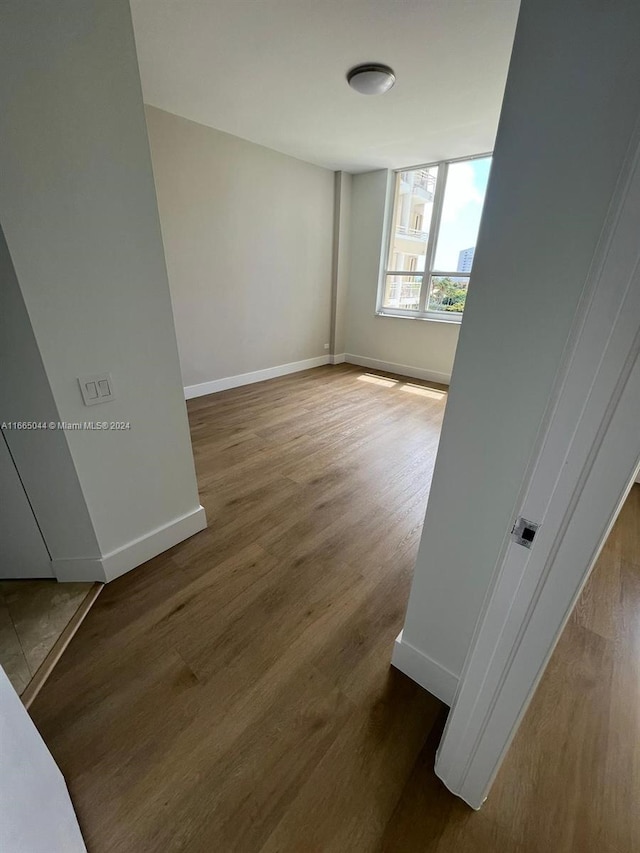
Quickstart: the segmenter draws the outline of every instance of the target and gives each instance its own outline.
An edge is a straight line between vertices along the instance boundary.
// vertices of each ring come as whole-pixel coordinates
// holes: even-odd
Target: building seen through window
[[[396,173],[394,198],[386,265],[379,309],[383,312],[410,316],[441,317],[460,319],[464,309],[491,164],[491,156],[483,156],[441,163]]]

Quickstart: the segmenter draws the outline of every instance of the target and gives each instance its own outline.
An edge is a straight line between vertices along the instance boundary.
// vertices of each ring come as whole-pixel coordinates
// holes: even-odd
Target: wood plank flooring
[[[210,528],[106,587],[30,711],[65,775],[90,853],[166,851],[366,851],[376,847],[442,705],[389,666],[393,640],[401,628],[446,397],[443,389],[406,379],[386,379],[346,365],[319,369],[190,401],[189,412],[201,498]]]
[[[393,641],[402,624],[446,398],[439,387],[343,365],[321,368],[191,401],[188,405],[201,498],[210,528],[106,587],[30,711],[67,779],[90,853],[201,853],[535,853],[627,853],[640,847],[637,823],[640,648],[640,489],[635,487],[561,641],[486,805],[476,814],[442,788],[432,772],[445,707],[388,665]]]
[[[485,851],[512,853],[635,853],[640,847],[640,485],[634,485],[554,653],[484,806],[476,814],[444,792],[432,773],[438,739],[434,731],[418,761],[386,831],[381,849],[387,853],[481,853]]]

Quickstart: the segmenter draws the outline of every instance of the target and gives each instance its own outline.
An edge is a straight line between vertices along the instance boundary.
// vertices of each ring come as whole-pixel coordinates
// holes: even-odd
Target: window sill
[[[429,316],[424,316],[401,313],[395,313],[391,311],[376,311],[374,316],[381,318],[385,318],[402,319],[416,321],[416,320],[448,325],[460,326],[461,324],[462,318],[441,318]]]

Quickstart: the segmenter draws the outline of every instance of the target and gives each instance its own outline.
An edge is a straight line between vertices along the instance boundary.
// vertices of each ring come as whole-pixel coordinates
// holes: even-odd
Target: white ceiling
[[[382,167],[395,168],[492,150],[519,5],[518,0],[131,0],[145,102],[173,113],[331,169],[357,172]],[[383,62],[395,68],[397,83],[388,94],[377,97],[360,96],[347,86],[344,75],[351,66],[369,61]]]

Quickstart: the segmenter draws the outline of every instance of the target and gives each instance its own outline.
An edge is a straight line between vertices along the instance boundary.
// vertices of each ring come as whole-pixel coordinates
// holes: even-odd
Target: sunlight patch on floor
[[[359,376],[357,380],[384,387],[397,387],[401,390],[420,396],[436,400],[441,400],[446,397],[447,392],[442,390],[431,388],[397,379],[381,376],[376,374],[364,373]]]
[[[405,383],[401,385],[401,390],[414,394],[434,399],[441,400],[446,396],[447,392],[440,390],[412,384],[410,383]]]
[[[363,374],[358,377],[359,380],[386,387],[392,387],[400,383],[398,380],[393,379],[372,374]]]

